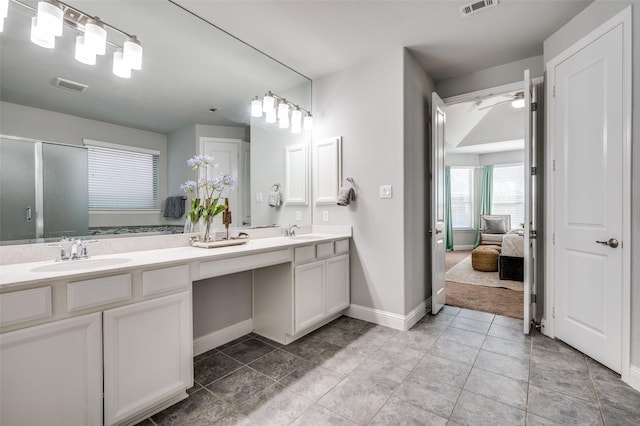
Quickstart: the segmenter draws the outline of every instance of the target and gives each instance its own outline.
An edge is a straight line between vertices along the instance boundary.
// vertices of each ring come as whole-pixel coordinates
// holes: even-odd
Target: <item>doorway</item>
[[[525,299],[524,294],[525,222],[533,224],[534,217],[525,217],[526,208],[532,200],[528,195],[525,183],[527,173],[535,161],[535,156],[525,155],[525,122],[525,85],[521,82],[445,99],[447,114],[445,156],[449,217],[446,263],[446,304],[523,319]],[[500,221],[499,225],[480,234],[479,229],[485,229],[489,221]],[[472,249],[479,247],[472,255]],[[526,148],[531,149],[529,141]]]

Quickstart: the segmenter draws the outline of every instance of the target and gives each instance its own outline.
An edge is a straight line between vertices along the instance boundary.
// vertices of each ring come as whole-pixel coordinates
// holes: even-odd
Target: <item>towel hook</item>
[[[271,190],[274,191],[279,191],[281,186],[281,184],[280,183],[276,183],[272,185]]]
[[[345,179],[353,185],[355,184],[354,179],[352,177],[348,177]]]

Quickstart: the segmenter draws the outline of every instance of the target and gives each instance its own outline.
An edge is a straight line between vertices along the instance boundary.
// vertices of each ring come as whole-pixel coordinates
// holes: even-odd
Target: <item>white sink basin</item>
[[[41,266],[31,269],[32,272],[44,272],[73,271],[77,270],[97,268],[116,265],[129,262],[133,259],[127,258],[90,258],[90,259],[63,261]]]

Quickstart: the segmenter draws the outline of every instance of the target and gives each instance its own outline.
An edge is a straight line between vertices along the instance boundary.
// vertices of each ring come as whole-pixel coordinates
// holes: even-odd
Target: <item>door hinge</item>
[[[531,175],[537,175],[537,168],[536,166],[532,166],[531,169]]]
[[[531,102],[531,111],[536,112],[537,110],[537,104],[538,106],[537,102],[533,102],[532,104]]]
[[[552,93],[553,91],[553,97],[556,97],[556,87],[554,84],[553,89]]]
[[[556,162],[554,159],[552,163],[553,170],[555,173],[556,169]]]
[[[537,237],[537,231],[535,230],[530,230],[529,235],[530,239],[534,239],[534,241]]]
[[[535,294],[531,294],[530,297],[530,302],[533,303],[537,303],[537,295]]]
[[[552,318],[555,318],[555,307],[552,307]]]
[[[555,233],[552,233],[552,242],[555,246]]]
[[[102,399],[105,399],[105,394],[104,391],[101,395]]]

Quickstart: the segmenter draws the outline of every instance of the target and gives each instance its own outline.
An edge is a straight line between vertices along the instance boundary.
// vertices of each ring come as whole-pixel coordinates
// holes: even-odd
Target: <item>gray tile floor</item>
[[[446,306],[438,316],[428,315],[406,333],[346,317],[342,317],[294,343],[284,346],[251,334],[196,357],[194,366],[196,385],[189,391],[191,397],[140,423],[144,425],[348,425],[356,424],[389,425],[411,424],[416,425],[640,425],[640,394],[622,382],[616,374],[566,345],[537,333],[527,336],[522,334],[522,320]]]

